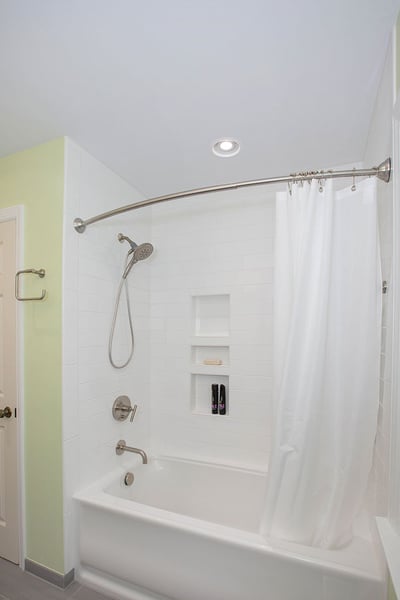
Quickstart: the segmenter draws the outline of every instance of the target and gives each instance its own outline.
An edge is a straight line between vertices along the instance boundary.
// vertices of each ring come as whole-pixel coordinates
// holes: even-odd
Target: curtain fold
[[[375,179],[360,182],[355,190],[333,191],[331,179],[323,187],[314,179],[311,184],[293,185],[292,195],[283,191],[277,195],[276,213],[274,327],[274,398],[275,424],[265,508],[261,526],[261,534],[304,544],[328,548],[340,547],[351,540],[353,522],[362,505],[371,467],[378,409],[381,314],[381,280]]]

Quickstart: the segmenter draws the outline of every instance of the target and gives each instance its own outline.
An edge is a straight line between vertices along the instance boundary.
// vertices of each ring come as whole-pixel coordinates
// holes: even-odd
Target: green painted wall
[[[63,537],[62,459],[62,273],[62,235],[64,176],[64,139],[59,139],[25,151],[0,159],[0,208],[16,205],[24,205],[24,253],[23,268],[43,268],[47,271],[44,280],[27,275],[25,292],[39,292],[44,286],[48,291],[48,298],[42,302],[27,302],[23,304],[25,345],[24,360],[26,524],[27,558],[60,573],[64,572]]]
[[[388,600],[397,600],[397,597],[394,589],[393,586],[391,578],[389,576],[388,589]]]

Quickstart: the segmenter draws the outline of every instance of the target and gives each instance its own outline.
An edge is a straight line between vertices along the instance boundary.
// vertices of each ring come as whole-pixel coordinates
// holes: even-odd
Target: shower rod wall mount
[[[379,166],[368,169],[359,169],[336,171],[312,171],[293,174],[286,176],[238,182],[194,189],[156,197],[144,200],[114,209],[84,220],[80,218],[76,218],[73,223],[75,230],[79,233],[84,233],[87,226],[108,218],[130,211],[164,202],[187,197],[232,189],[236,189],[270,184],[285,183],[291,183],[305,181],[309,181],[313,179],[322,180],[340,178],[369,177],[374,176],[387,183],[390,181],[391,173],[391,159],[387,158]]]

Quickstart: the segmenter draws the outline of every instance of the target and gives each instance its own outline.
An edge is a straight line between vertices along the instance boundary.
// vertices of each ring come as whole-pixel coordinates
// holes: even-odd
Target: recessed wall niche
[[[230,328],[230,317],[229,294],[220,294],[218,295],[201,295],[193,297],[193,333],[197,336],[228,336]]]
[[[194,295],[192,301],[192,328],[193,336],[191,346],[190,366],[191,380],[191,410],[195,414],[211,415],[211,384],[224,385],[226,390],[226,416],[229,412],[229,363],[230,307],[230,294]]]
[[[192,372],[196,371],[201,373],[203,368],[209,368],[214,366],[218,371],[229,366],[229,346],[207,345],[208,344],[201,345],[192,345]]]
[[[227,376],[216,375],[192,374],[191,377],[191,400],[192,412],[196,414],[209,415],[216,417],[226,417],[229,413],[229,377]],[[226,393],[225,404],[226,402],[226,411],[225,415],[212,415],[211,410],[211,384],[225,385]]]

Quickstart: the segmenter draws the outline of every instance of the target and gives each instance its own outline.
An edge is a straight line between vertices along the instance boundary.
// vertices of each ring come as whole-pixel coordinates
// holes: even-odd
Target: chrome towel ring
[[[21,297],[19,293],[19,279],[20,275],[25,274],[33,274],[37,275],[41,278],[44,278],[45,274],[45,269],[38,269],[40,270],[32,269],[24,269],[17,272],[15,276],[15,296],[18,301],[24,301],[43,300],[46,295],[46,289],[42,289],[41,296],[33,297]]]

